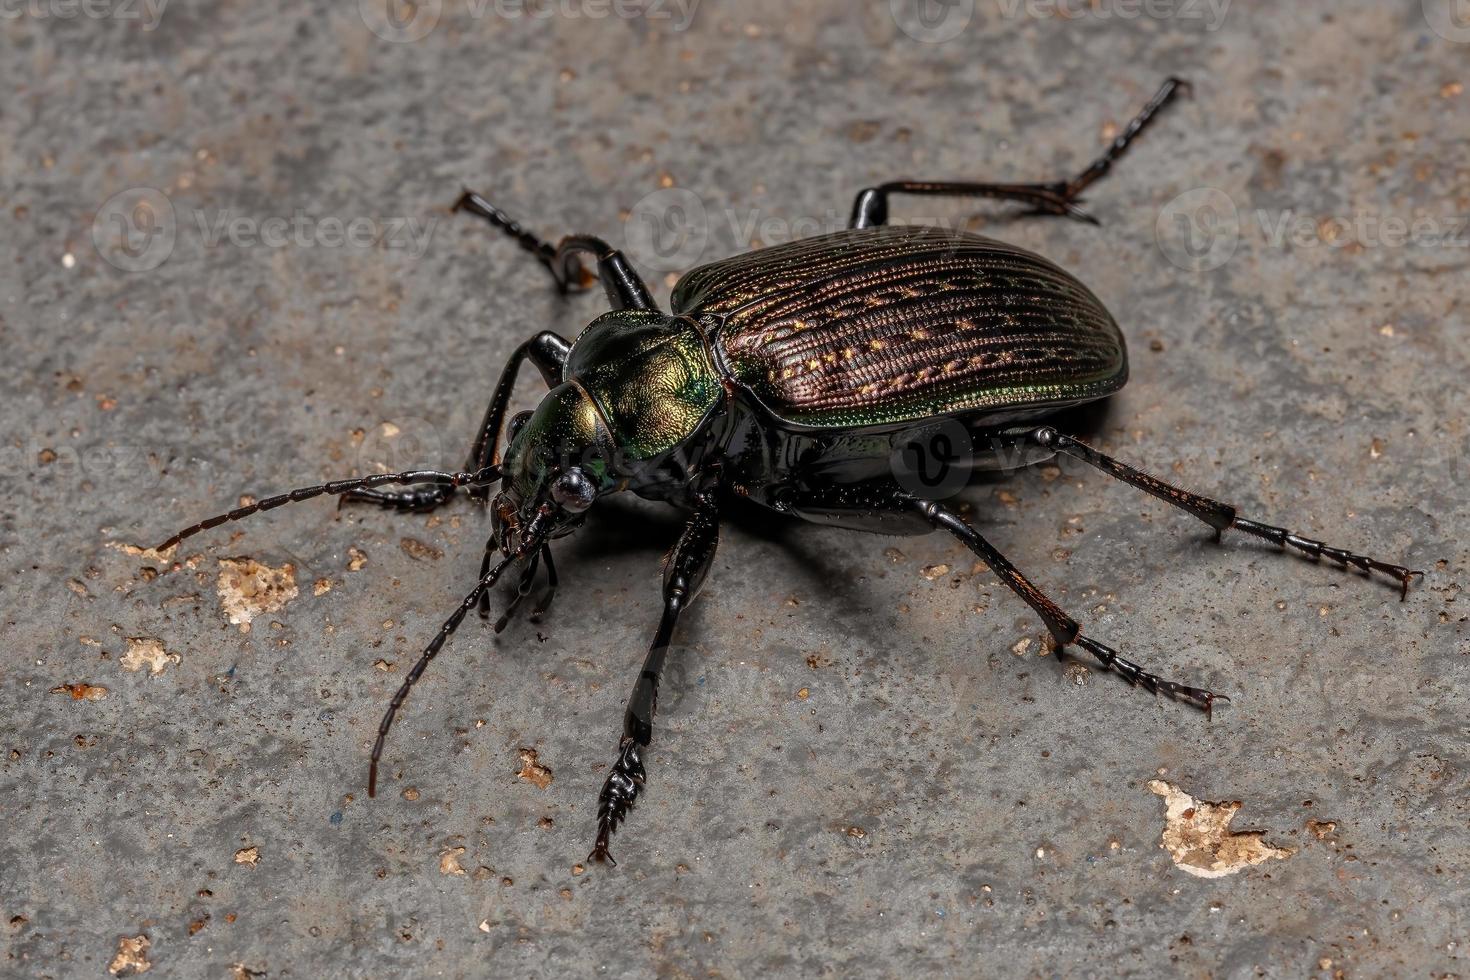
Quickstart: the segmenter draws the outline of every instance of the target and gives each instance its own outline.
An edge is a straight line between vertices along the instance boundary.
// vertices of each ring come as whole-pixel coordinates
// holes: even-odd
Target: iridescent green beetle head
[[[582,524],[586,512],[600,495],[614,489],[615,481],[608,475],[616,444],[601,413],[588,392],[575,380],[553,387],[534,412],[517,415],[510,425],[510,439],[502,463],[502,484],[492,509],[494,532],[502,550],[509,555],[516,547],[522,530],[541,514],[540,526],[549,527],[548,537],[561,537]]]

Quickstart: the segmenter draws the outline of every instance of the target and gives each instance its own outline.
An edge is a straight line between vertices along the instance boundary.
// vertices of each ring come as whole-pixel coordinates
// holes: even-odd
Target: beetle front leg
[[[501,437],[505,418],[521,365],[528,360],[537,367],[548,388],[561,383],[563,369],[571,347],[565,339],[550,331],[543,331],[519,345],[506,362],[468,456],[467,469],[478,470],[498,461]],[[341,502],[365,502],[406,511],[427,512],[447,502],[454,493],[454,487],[436,485],[399,491],[361,490],[343,495]],[[471,497],[483,498],[489,491],[471,487]]]
[[[699,497],[697,509],[668,559],[663,582],[663,615],[627,706],[617,757],[599,795],[597,836],[588,860],[614,862],[609,851],[610,838],[635,804],[645,780],[642,752],[651,741],[660,678],[680,613],[694,600],[712,563],[718,543],[719,521],[713,494]]]
[[[1369,575],[1375,571],[1391,576],[1400,587],[1401,601],[1406,598],[1409,586],[1415,577],[1422,577],[1423,573],[1401,565],[1386,562],[1297,535],[1283,528],[1241,518],[1234,506],[1196,494],[1173,485],[1097,451],[1090,446],[1049,426],[1045,426],[1028,433],[1028,439],[1036,445],[1080,459],[1110,475],[1191,514],[1214,529],[1217,542],[1224,531],[1234,529],[1262,538],[1284,549],[1289,547],[1314,560],[1326,557],[1344,568],[1353,567]]]
[[[453,207],[454,211],[465,211],[477,215],[515,239],[521,247],[536,257],[551,274],[560,292],[581,291],[600,280],[613,309],[656,309],[655,305],[644,283],[623,254],[601,239],[584,235],[566,236],[556,247],[537,237],[481,196],[466,190]],[[585,253],[592,255],[598,266],[596,274],[587,271],[581,263],[580,256]]]
[[[1113,164],[1164,107],[1168,105],[1188,83],[1176,78],[1169,78],[1145,107],[1115,138],[1106,150],[1088,166],[1071,179],[1039,183],[993,183],[895,180],[860,192],[854,203],[850,228],[865,228],[887,224],[889,214],[888,197],[894,194],[925,196],[963,196],[1015,201],[1029,204],[1039,212],[1064,215],[1095,224],[1096,220],[1078,205],[1082,191],[1109,172]]]

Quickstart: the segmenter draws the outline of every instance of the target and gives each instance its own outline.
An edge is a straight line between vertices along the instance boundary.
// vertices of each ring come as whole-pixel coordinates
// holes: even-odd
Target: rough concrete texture
[[[1430,976],[1466,972],[1469,639],[1465,624],[1467,234],[1470,35],[1447,2],[1042,4],[981,0],[968,22],[914,23],[902,3],[717,2],[630,19],[588,0],[542,5],[421,3],[434,28],[416,41],[423,19],[391,29],[373,4],[217,2],[77,7],[38,0],[6,7],[0,115],[0,327],[6,434],[0,675],[0,972],[7,976],[172,976],[793,974]],[[167,562],[130,550],[253,494],[389,466],[458,464],[503,358],[532,330],[576,330],[600,309],[596,295],[562,298],[514,243],[446,210],[462,186],[478,187],[547,236],[583,229],[627,244],[663,296],[671,273],[748,246],[841,224],[856,190],[891,176],[1051,179],[1082,165],[1170,73],[1196,86],[1089,199],[1103,226],[1014,218],[1003,204],[907,202],[899,210],[1004,235],[1079,272],[1130,333],[1134,377],[1096,430],[1101,445],[1279,524],[1428,571],[1410,595],[1237,538],[1217,548],[1189,517],[1080,467],[1037,469],[967,489],[973,520],[1095,634],[1160,672],[1232,695],[1213,721],[1044,652],[1035,618],[958,544],[746,520],[731,528],[676,656],[643,801],[616,841],[617,869],[581,868],[625,700],[657,616],[658,564],[681,519],[648,504],[601,504],[595,525],[558,548],[564,588],[548,621],[494,634],[473,616],[428,672],[389,741],[383,792],[366,799],[366,758],[383,708],[417,653],[472,583],[488,523],[463,501],[432,518],[306,503],[192,540]],[[1259,830],[1269,859],[1212,879],[1185,872],[1160,845],[1174,792],[1238,808],[1230,830]],[[1217,841],[1185,859],[1211,866],[1255,845]]]

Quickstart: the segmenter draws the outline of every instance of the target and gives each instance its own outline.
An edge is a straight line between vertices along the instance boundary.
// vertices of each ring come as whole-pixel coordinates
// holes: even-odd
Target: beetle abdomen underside
[[[1121,387],[1128,377],[1124,341],[1110,314],[1086,287],[1051,262],[1025,250],[976,235],[929,228],[889,226],[845,231],[752,252],[695,269],[678,283],[673,298],[675,312],[692,315],[715,314],[725,319],[715,344],[731,370],[775,415],[798,424],[823,427],[897,423],[940,415],[974,412],[1014,417],[1105,396]]]

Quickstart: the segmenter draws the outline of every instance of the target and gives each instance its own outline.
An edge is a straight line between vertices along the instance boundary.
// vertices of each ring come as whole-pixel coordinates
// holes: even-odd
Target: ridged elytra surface
[[[779,417],[804,425],[839,426],[897,423],[958,412],[995,410],[997,414],[1020,415],[1102,397],[1122,387],[1127,377],[1126,347],[1117,325],[1098,299],[1074,277],[1044,258],[1014,246],[969,233],[931,228],[891,226],[844,231],[751,252],[692,270],[674,287],[674,312],[696,316],[713,313],[725,320],[715,344],[735,374]]]

